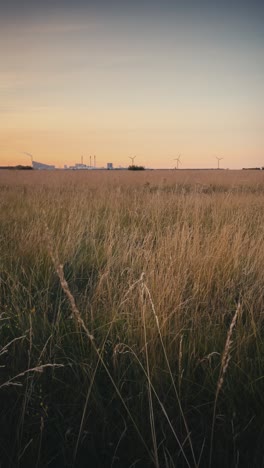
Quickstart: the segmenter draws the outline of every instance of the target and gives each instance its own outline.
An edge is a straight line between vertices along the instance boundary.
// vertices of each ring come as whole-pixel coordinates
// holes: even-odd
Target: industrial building
[[[32,160],[32,166],[34,170],[51,170],[55,169],[55,165],[50,165],[39,162]]]

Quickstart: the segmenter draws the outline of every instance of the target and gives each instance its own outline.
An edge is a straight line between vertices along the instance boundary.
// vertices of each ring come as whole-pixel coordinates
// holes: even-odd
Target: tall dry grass
[[[91,466],[210,466],[261,466],[263,460],[261,452],[263,404],[263,371],[264,197],[263,173],[253,171],[156,171],[133,174],[126,172],[2,172],[0,176],[0,260],[1,354],[2,375],[0,389],[5,407],[1,412],[0,424],[5,425],[1,441],[6,466],[23,466],[32,461],[32,466],[84,466],[89,457]],[[226,345],[232,326],[232,342]],[[13,380],[18,386],[5,385]],[[243,313],[235,315],[239,305]],[[33,369],[43,369],[41,374]]]

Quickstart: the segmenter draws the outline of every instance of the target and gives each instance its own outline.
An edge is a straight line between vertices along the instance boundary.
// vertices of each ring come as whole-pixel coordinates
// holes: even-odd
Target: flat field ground
[[[0,458],[2,467],[165,467],[264,467],[264,171],[200,171],[170,170],[137,172],[125,171],[0,171],[0,178],[0,430]]]

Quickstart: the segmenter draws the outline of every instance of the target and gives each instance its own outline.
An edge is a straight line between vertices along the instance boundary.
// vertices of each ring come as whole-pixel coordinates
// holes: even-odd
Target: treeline
[[[15,166],[0,166],[0,169],[3,170],[33,170],[33,167],[32,166],[28,166],[19,165]]]

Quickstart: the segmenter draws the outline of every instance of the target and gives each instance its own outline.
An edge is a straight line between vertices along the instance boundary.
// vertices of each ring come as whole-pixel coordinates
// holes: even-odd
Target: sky
[[[84,163],[89,164],[89,156],[95,154],[98,166],[105,166],[107,162],[113,162],[114,166],[127,166],[130,162],[129,157],[136,155],[135,163],[153,168],[174,167],[176,157],[181,154],[181,168],[204,167],[217,167],[216,157],[222,157],[221,166],[231,168],[264,166],[264,120],[262,115],[264,100],[264,2],[256,0],[198,0],[122,0],[45,0],[11,0],[1,6],[0,27],[0,165],[30,164],[30,158],[23,153],[31,153],[34,160],[62,167],[80,162],[83,155]]]

